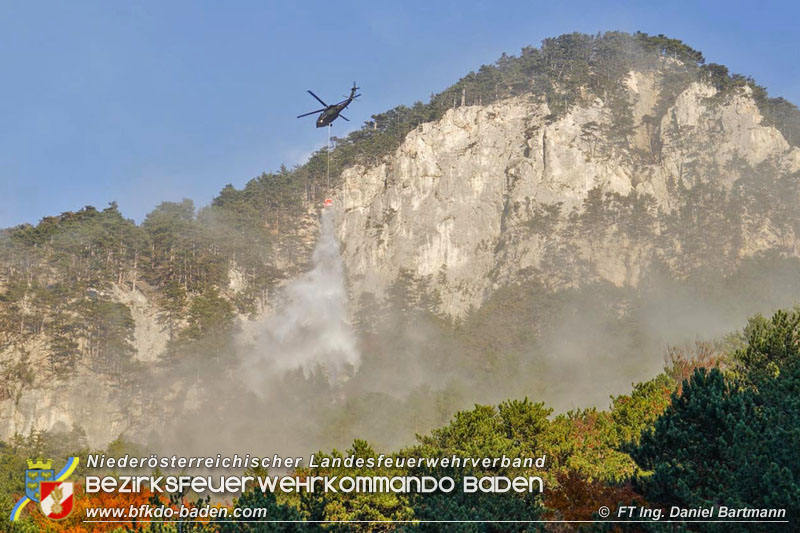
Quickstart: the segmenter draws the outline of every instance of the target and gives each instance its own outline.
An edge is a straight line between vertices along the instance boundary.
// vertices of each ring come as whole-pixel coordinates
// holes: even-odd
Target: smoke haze
[[[354,334],[346,319],[348,315],[347,300],[343,266],[334,232],[331,210],[327,209],[322,212],[320,235],[312,256],[312,270],[286,286],[275,314],[245,325],[238,340],[243,382],[260,395],[267,382],[290,371],[301,370],[307,379],[316,369],[327,374],[332,383],[357,367],[360,359]]]

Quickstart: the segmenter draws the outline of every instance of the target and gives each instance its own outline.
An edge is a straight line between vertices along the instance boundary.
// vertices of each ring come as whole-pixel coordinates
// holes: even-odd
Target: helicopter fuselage
[[[316,127],[318,128],[326,126],[334,121],[344,109],[348,106],[351,100],[349,99],[342,103],[329,106],[320,114],[316,122]]]

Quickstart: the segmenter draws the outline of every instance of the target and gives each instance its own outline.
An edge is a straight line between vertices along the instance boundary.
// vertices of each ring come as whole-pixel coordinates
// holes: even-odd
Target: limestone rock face
[[[124,304],[129,308],[135,324],[134,335],[135,358],[139,361],[149,363],[155,362],[166,349],[169,338],[169,334],[158,319],[159,308],[153,303],[149,301],[143,293],[137,290],[124,290],[115,284],[113,288],[113,296],[115,300]],[[236,279],[233,275],[231,279]]]
[[[654,120],[659,95],[654,74],[631,72],[626,81],[634,123],[625,143],[617,142],[607,133],[613,129],[612,109],[599,98],[575,107],[554,121],[546,104],[531,97],[514,98],[487,106],[459,107],[449,110],[439,122],[424,124],[410,133],[396,152],[375,166],[346,169],[337,203],[337,229],[354,294],[370,292],[380,295],[403,274],[422,280],[441,296],[441,313],[460,317],[472,306],[478,307],[499,285],[513,283],[534,270],[546,284],[577,283],[577,271],[564,275],[557,266],[544,265],[553,246],[567,252],[566,270],[583,263],[589,275],[618,284],[636,284],[644,263],[637,259],[650,244],[632,243],[620,232],[608,231],[593,245],[585,235],[569,235],[567,214],[580,214],[591,193],[650,196],[659,212],[667,213],[679,207],[678,191],[706,182],[728,189],[742,174],[742,168],[768,164],[770,173],[792,173],[800,169],[800,149],[790,146],[776,128],[766,125],[748,89],[715,100],[715,88],[694,82],[679,94],[658,121]],[[767,227],[758,241],[746,240],[741,244],[742,255],[769,248],[775,233]],[[543,208],[560,205],[556,236],[543,228],[540,214]]]
[[[89,446],[102,446],[124,433],[130,428],[136,408],[130,400],[120,395],[118,385],[84,368],[65,380],[47,371],[49,364],[46,359],[49,352],[44,336],[37,336],[24,344],[2,352],[4,368],[15,367],[27,375],[26,379],[11,381],[0,397],[0,438],[5,440],[16,434],[26,436],[35,431],[69,431],[77,426],[85,432]]]

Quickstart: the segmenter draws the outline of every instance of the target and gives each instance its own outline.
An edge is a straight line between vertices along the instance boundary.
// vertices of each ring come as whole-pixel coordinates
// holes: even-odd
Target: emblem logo
[[[34,460],[27,459],[28,468],[25,473],[25,493],[28,498],[35,502],[40,502],[41,498],[40,489],[40,483],[43,481],[53,481],[55,473],[52,467],[52,461]]]
[[[65,518],[72,512],[73,504],[74,483],[65,481],[76,469],[79,463],[79,457],[69,457],[65,466],[55,474],[52,465],[52,461],[39,459],[35,460],[27,460],[28,468],[25,472],[25,496],[18,501],[13,507],[9,517],[11,521],[19,520],[24,507],[32,501],[38,502],[44,515],[52,519],[59,520]]]
[[[59,520],[66,518],[73,510],[73,482],[61,482],[45,481],[41,483],[41,496],[40,507],[44,515],[50,519]]]

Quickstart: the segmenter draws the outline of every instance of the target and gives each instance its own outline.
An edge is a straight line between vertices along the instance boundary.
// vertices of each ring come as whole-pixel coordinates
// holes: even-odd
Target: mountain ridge
[[[334,210],[351,297],[351,320],[368,336],[370,303],[404,315],[423,310],[434,318],[432,329],[456,346],[473,345],[481,327],[472,318],[517,320],[502,313],[508,289],[538,300],[580,289],[619,291],[597,309],[632,306],[625,291],[649,286],[641,280],[662,276],[680,279],[709,274],[733,279],[748,261],[777,255],[780,261],[798,259],[798,150],[797,108],[781,99],[771,99],[751,80],[704,61],[703,55],[678,41],[660,36],[611,32],[598,36],[566,34],[470,74],[426,103],[379,113],[362,128],[335,142],[330,161],[336,199]],[[149,398],[141,381],[195,364],[225,366],[236,353],[234,338],[240,323],[276,311],[284,284],[306,270],[316,238],[328,152],[323,148],[304,165],[256,177],[239,190],[227,185],[209,206],[197,211],[190,201],[161,203],[139,226],[124,218],[114,203],[102,211],[90,207],[3,231],[0,237],[0,377],[0,415],[8,434],[85,424],[87,419],[105,420],[84,428],[98,444],[133,429],[146,412],[161,412],[156,402],[202,405],[204,385],[186,379]],[[508,369],[491,357],[520,357],[530,349],[524,322],[516,345],[494,344],[469,353],[465,368]],[[94,392],[89,403],[82,391],[92,383]],[[652,353],[641,365],[652,371]],[[500,314],[481,315],[486,305]],[[529,309],[528,300],[511,309]]]

